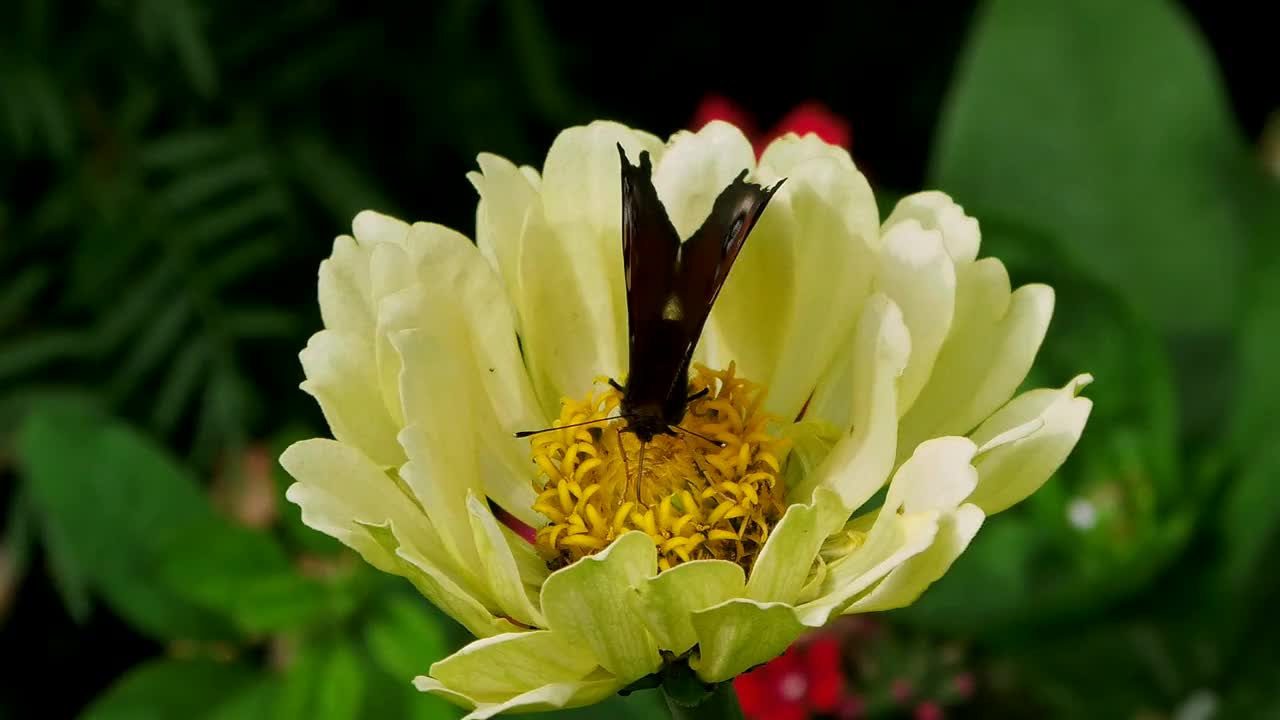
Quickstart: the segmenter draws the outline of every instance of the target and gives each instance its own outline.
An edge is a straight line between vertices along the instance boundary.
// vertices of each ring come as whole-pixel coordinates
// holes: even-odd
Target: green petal
[[[470,492],[466,500],[475,542],[480,558],[480,565],[487,580],[492,596],[500,608],[515,620],[530,626],[546,626],[546,621],[534,605],[523,582],[511,547],[502,533],[500,525],[487,505]]]
[[[952,513],[945,513],[939,522],[937,535],[928,549],[910,558],[893,570],[882,580],[845,610],[844,614],[883,611],[904,607],[911,604],[932,584],[943,576],[955,560],[967,547],[983,523],[985,515],[976,505],[965,504]]]
[[[693,613],[742,595],[745,585],[745,574],[738,564],[723,560],[696,560],[679,564],[646,580],[636,588],[640,603],[639,612],[661,648],[680,656],[697,642],[691,617]]]
[[[698,641],[698,655],[690,659],[690,665],[704,682],[713,683],[730,679],[781,654],[808,628],[800,622],[794,608],[784,603],[761,603],[744,599],[736,599],[694,614],[692,620]]]
[[[1011,294],[1009,277],[1003,265],[995,258],[985,258],[974,263],[958,267],[955,314],[948,337],[937,357],[932,374],[916,401],[901,420],[899,453],[905,453],[929,437],[966,434],[1011,397],[1026,375],[1045,335],[1055,305],[1053,288],[1038,284],[1025,285]]]
[[[974,440],[985,447],[975,462],[978,474],[978,487],[968,499],[989,514],[995,514],[1022,500],[1036,490],[1059,468],[1076,444],[1092,411],[1092,401],[1076,394],[1093,380],[1090,375],[1084,374],[1075,378],[1060,390],[1034,390],[1020,395],[995,414],[974,433]],[[1036,429],[1027,434],[1020,434],[1017,428],[1029,424]],[[994,447],[991,439],[1000,436],[1009,440]]]
[[[910,407],[923,388],[933,368],[936,357],[946,337],[953,318],[956,288],[955,267],[939,232],[926,230],[915,220],[907,220],[890,227],[884,236],[876,279],[877,287],[894,301],[901,310],[910,335],[911,353],[898,385],[898,407],[900,415]]]
[[[418,690],[435,694],[466,708],[474,708],[462,720],[478,720],[517,711],[532,713],[587,706],[603,701],[625,686],[612,677],[572,682],[552,683],[524,693],[503,702],[478,703],[460,693],[452,691],[430,678],[421,677],[414,680]]]
[[[358,448],[381,467],[397,467],[404,461],[404,452],[395,439],[399,427],[393,420],[379,390],[379,378],[373,347],[373,335],[358,336],[325,330],[313,335],[299,356],[306,378],[300,387],[317,400],[335,439]]]
[[[924,551],[933,541],[938,529],[938,513],[930,512],[904,515],[890,511],[879,513],[864,543],[848,555],[829,564],[821,593],[818,598],[798,607],[798,616],[804,624],[813,627],[825,625],[832,615],[843,610],[851,600],[908,559]]]
[[[976,259],[980,245],[980,228],[977,220],[965,214],[964,210],[947,195],[939,191],[924,191],[908,195],[899,200],[884,225],[886,231],[898,224],[907,221],[917,221],[923,228],[940,232],[947,251],[956,264],[968,264]]]
[[[814,504],[790,506],[770,536],[752,568],[751,575],[745,590],[747,599],[763,602],[794,603],[799,596],[823,541],[844,522],[848,515],[836,494],[824,488],[818,488],[815,492]]]
[[[398,534],[400,526],[387,522],[380,525],[360,523],[370,536],[395,558],[397,565],[393,573],[407,578],[422,595],[463,626],[476,637],[487,637],[517,630],[516,626],[504,618],[498,618],[476,598],[478,593],[473,589],[463,587],[458,582],[466,579],[459,577],[452,577],[430,562],[420,553],[400,543]]]
[[[287,499],[300,507],[303,521],[308,526],[335,537],[361,554],[367,562],[386,572],[396,573],[399,565],[391,553],[369,537],[360,525],[393,522],[400,531],[402,541],[420,553],[429,553],[439,547],[439,538],[432,525],[416,504],[393,480],[358,449],[327,439],[311,439],[293,443],[280,457],[281,466],[297,481],[287,491]]]
[[[550,575],[542,587],[541,605],[551,629],[585,644],[603,667],[627,683],[655,671],[661,663],[656,642],[637,615],[635,589],[657,573],[656,550],[652,540],[642,531],[632,531],[619,537],[600,553],[584,558]]]
[[[852,408],[852,431],[837,443],[818,470],[804,486],[821,485],[838,492],[846,509],[858,508],[876,493],[884,483],[894,463],[895,443],[898,435],[896,385],[910,351],[910,339],[900,311],[887,297],[877,294],[870,299],[859,323],[850,359],[851,377],[846,387],[852,391],[852,396],[840,399],[829,396],[814,399],[824,408],[842,402]]]
[[[457,652],[431,666],[429,676],[450,690],[464,695],[473,702],[503,702],[523,693],[554,683],[580,681],[595,671],[598,664],[588,651],[568,638],[549,631],[529,631],[508,633],[471,642]]]

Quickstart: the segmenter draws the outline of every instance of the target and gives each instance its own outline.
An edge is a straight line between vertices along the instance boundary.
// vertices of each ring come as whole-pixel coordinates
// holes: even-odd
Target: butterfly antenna
[[[538,430],[534,430],[518,431],[513,434],[515,438],[523,438],[551,431],[583,426],[618,419],[615,417],[603,418],[573,423],[556,427],[551,427]]]
[[[673,425],[669,428],[694,436],[721,448],[725,447],[726,443],[714,439],[702,434],[682,427],[677,425]]]

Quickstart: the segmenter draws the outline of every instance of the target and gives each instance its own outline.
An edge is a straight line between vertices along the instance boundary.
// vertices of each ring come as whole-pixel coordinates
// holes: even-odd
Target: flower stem
[[[695,699],[664,684],[662,689],[672,720],[743,720],[744,717],[732,681],[727,681],[719,683],[699,698]]]

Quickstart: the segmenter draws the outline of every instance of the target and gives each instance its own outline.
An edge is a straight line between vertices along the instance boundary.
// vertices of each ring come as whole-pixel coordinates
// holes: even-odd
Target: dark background
[[[274,458],[284,437],[325,432],[318,410],[301,390],[297,353],[318,325],[315,268],[356,211],[368,207],[473,232],[476,196],[464,176],[482,150],[537,167],[559,129],[603,116],[664,136],[688,126],[706,95],[728,96],[767,129],[800,102],[819,100],[853,127],[853,158],[885,198],[942,183],[931,168],[961,56],[975,34],[975,3],[847,3],[821,12],[796,2],[757,7],[621,6],[618,18],[597,4],[505,2],[394,3],[10,0],[0,21],[0,497],[6,512],[0,615],[0,716],[73,717],[133,666],[173,649],[165,633],[140,628],[85,562],[77,512],[61,521],[47,491],[28,488],[42,461],[23,424],[48,408],[80,407],[137,432],[208,489],[252,450]],[[1278,565],[1270,556],[1276,453],[1260,460],[1259,404],[1269,397],[1265,339],[1270,301],[1241,299],[1219,324],[1182,333],[1115,282],[1060,259],[1062,237],[1044,246],[985,218],[984,254],[1008,254],[1015,282],[1055,278],[1062,341],[1046,350],[1047,385],[1081,369],[1138,379],[1125,387],[1099,384],[1090,431],[1109,438],[1106,451],[1084,444],[1060,482],[1079,488],[1120,466],[1129,479],[1123,505],[1125,531],[1085,542],[1065,541],[1044,528],[1036,556],[977,561],[940,585],[937,602],[886,621],[903,669],[930,664],[957,641],[980,681],[979,697],[953,711],[992,718],[1040,707],[1056,716],[1163,717],[1199,690],[1255,718],[1280,705],[1268,686],[1278,662],[1254,646],[1276,633],[1266,607]],[[1260,4],[1196,2],[1172,6],[1193,46],[1203,45],[1243,151],[1257,159],[1269,114],[1280,108],[1272,25]],[[1249,176],[1250,210],[1240,210],[1251,271],[1261,272],[1275,256],[1277,194]],[[1047,598],[1030,592],[966,615],[953,601],[993,587],[989,573],[1006,565],[1016,587],[1070,587]],[[1040,505],[991,535],[1017,544],[1070,499],[1050,492]],[[104,544],[127,543],[128,505],[87,533]],[[1168,455],[1152,461],[1143,432],[1171,426]],[[291,555],[310,551],[304,530],[271,528]],[[257,639],[239,657],[270,665],[270,646]],[[1136,44],[1149,41],[1142,25],[1107,30]],[[1097,38],[1075,26],[1083,67]],[[1184,252],[1163,238],[1144,238],[1152,253]],[[93,501],[69,476],[62,499]],[[1187,119],[1152,108],[1153,122],[1175,126]],[[1178,481],[1161,484],[1162,463],[1181,468]],[[64,454],[87,455],[77,437],[65,437]],[[968,206],[963,178],[943,187]],[[1089,349],[1110,343],[1112,353],[1097,362]],[[1228,631],[1208,621],[1229,616],[1237,623]],[[1101,81],[1081,70],[1080,87]],[[1009,612],[1019,622],[987,622]]]

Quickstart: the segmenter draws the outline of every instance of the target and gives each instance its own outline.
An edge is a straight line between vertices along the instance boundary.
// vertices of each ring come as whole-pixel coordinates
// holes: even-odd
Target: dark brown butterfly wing
[[[781,181],[768,188],[744,181],[748,171],[744,170],[720,194],[703,224],[681,248],[673,291],[673,296],[680,309],[684,346],[680,348],[681,364],[676,385],[670,388],[665,403],[668,417],[675,415],[677,423],[683,415],[687,389],[686,381],[692,356],[711,310],[738,255],[772,197],[781,185]]]
[[[649,154],[641,152],[639,166],[632,166],[619,144],[622,167],[622,224],[629,327],[629,373],[621,410],[641,436],[652,435],[681,420],[685,409],[689,366],[695,348],[713,304],[743,244],[780,183],[769,189],[745,182],[745,170],[718,196],[706,221],[683,245],[652,183]]]

